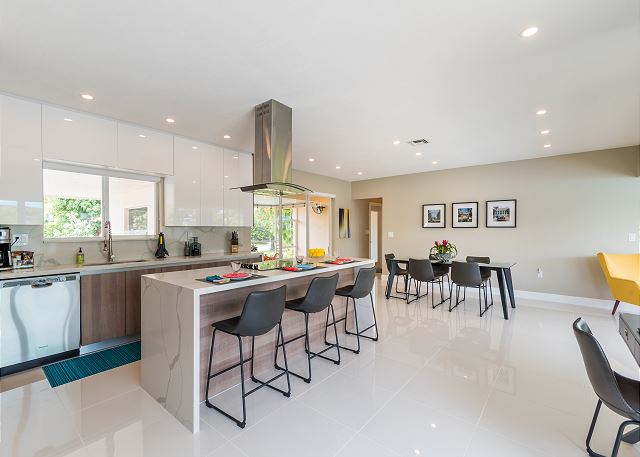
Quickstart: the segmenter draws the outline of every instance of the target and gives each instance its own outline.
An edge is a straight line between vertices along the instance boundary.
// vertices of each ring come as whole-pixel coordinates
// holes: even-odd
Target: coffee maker
[[[6,270],[10,270],[12,266],[11,246],[12,246],[11,232],[9,227],[0,227],[0,271]]]

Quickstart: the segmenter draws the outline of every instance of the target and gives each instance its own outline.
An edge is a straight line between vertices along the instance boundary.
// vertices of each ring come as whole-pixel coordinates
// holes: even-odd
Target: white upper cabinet
[[[43,225],[43,220],[42,159],[41,126],[41,105],[8,96],[0,96],[0,225],[10,224],[21,225]]]
[[[253,158],[251,154],[241,153],[229,150],[224,150],[224,161],[223,165],[224,173],[224,187],[223,191],[224,199],[224,225],[230,227],[253,226],[253,194],[249,193],[245,193],[238,189],[231,189],[237,187],[249,185],[253,184]]]
[[[129,124],[117,122],[117,168],[162,175],[172,175],[174,171],[174,152],[173,135]]]
[[[185,138],[175,137],[174,152],[174,174],[165,178],[164,185],[164,196],[165,226],[202,226],[201,207],[201,162],[201,152],[202,144]]]
[[[117,125],[116,121],[50,106],[42,105],[42,150],[44,159],[59,160],[87,164],[111,167],[117,167]]]
[[[223,226],[223,149],[213,145],[175,136],[174,145],[174,174],[165,178],[164,188],[165,202],[165,226]]]
[[[201,150],[202,169],[201,180],[202,184],[201,188],[202,194],[201,202],[202,214],[202,226],[223,226],[224,222],[223,168],[223,149],[219,147],[211,145],[204,145]]]

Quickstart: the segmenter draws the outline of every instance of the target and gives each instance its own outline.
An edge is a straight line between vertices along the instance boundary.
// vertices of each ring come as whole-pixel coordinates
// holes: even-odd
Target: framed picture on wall
[[[423,228],[446,228],[446,204],[442,203],[443,204],[428,204],[422,205],[423,212],[422,217],[422,224]]]
[[[452,228],[478,228],[478,202],[463,202],[459,203],[452,203]]]
[[[486,228],[516,228],[516,199],[512,199],[510,200],[495,200],[486,202]]]

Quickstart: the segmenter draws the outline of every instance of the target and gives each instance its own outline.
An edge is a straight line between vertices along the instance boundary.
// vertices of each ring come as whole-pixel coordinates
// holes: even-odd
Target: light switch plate
[[[29,237],[28,234],[17,234],[15,235],[14,236],[14,240],[18,239],[17,240],[13,245],[14,247],[18,247],[27,246],[29,241]]]
[[[390,231],[388,233],[388,238],[390,238],[390,239],[394,238],[394,232]]]
[[[628,241],[631,242],[636,242],[637,240],[637,234],[632,232],[633,233],[629,233],[628,237]]]

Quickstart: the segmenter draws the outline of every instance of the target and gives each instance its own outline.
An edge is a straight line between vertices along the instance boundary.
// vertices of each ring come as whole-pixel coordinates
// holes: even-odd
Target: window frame
[[[158,234],[162,231],[161,222],[161,206],[160,201],[163,194],[163,178],[157,176],[141,174],[110,169],[105,169],[88,167],[66,163],[47,161],[43,161],[43,170],[51,170],[100,176],[102,178],[101,219],[101,235],[88,237],[63,237],[51,238],[43,237],[43,243],[53,243],[102,241],[105,235],[104,230],[104,226],[110,215],[109,198],[109,178],[133,179],[136,180],[154,182],[155,186],[154,190],[155,194],[155,221],[156,233],[147,235],[112,235],[113,240],[152,240],[157,238]],[[43,184],[43,199],[44,197],[44,182]]]

